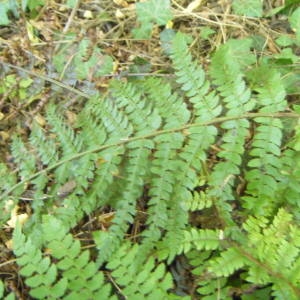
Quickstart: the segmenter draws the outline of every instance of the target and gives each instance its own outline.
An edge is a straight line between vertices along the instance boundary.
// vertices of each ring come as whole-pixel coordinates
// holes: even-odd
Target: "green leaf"
[[[0,3],[0,25],[8,25],[10,21],[9,21],[8,17],[8,13],[10,12],[17,18],[19,17],[18,8],[18,3],[17,1],[7,0],[1,0]]]
[[[0,282],[0,296],[2,299],[4,292],[4,285],[1,279]]]
[[[224,276],[228,277],[229,275],[233,274],[234,271],[244,266],[247,261],[237,250],[233,248],[229,248],[228,250],[222,252],[220,257],[211,261],[210,264],[209,271],[213,272],[214,273],[218,276]]]
[[[283,35],[281,35],[275,40],[278,45],[283,47],[287,47],[293,45],[295,43],[295,39],[291,36],[282,34]]]
[[[141,27],[133,30],[133,33],[136,38],[149,38],[152,28],[153,24],[162,25],[166,25],[172,18],[171,8],[169,0],[149,0],[145,2],[140,2],[136,4],[136,8],[137,18],[140,23],[141,23]]]
[[[26,276],[27,277],[32,275],[36,270],[36,269],[35,265],[29,264],[27,265],[20,270],[20,274],[23,276]]]
[[[15,299],[15,294],[13,293],[11,293],[5,297],[4,300],[15,300],[16,298]]]
[[[51,286],[51,296],[57,299],[63,296],[64,295],[67,288],[68,282],[67,278],[63,278],[53,286]]]
[[[145,2],[140,2],[136,4],[136,8],[138,19],[141,23],[155,23],[159,25],[165,25],[168,21],[172,19],[171,9],[169,0],[149,0]]]
[[[32,11],[39,7],[44,5],[45,4],[45,0],[22,0],[22,9],[25,11],[27,7],[30,11]]]
[[[7,25],[9,24],[9,20],[7,14],[9,10],[9,6],[8,1],[9,0],[0,2],[0,25]]]
[[[289,18],[290,25],[291,27],[296,33],[297,38],[300,43],[300,7],[298,7],[292,14]]]
[[[49,287],[45,286],[39,286],[41,287],[34,288],[30,290],[30,295],[38,299],[46,299],[46,298],[49,294],[50,290],[49,292]]]
[[[291,27],[295,32],[299,32],[300,30],[300,7],[296,9],[289,18],[289,20]]]
[[[233,9],[234,13],[242,16],[255,17],[262,17],[263,9],[263,1],[259,0],[234,0],[232,4]]]
[[[215,30],[210,27],[206,26],[202,26],[204,27],[201,27],[200,37],[205,40],[209,39],[211,35],[215,34],[216,32]]]
[[[172,29],[164,29],[160,34],[160,36],[161,46],[166,54],[169,55],[171,54],[171,49],[172,41],[175,35],[175,31]]]

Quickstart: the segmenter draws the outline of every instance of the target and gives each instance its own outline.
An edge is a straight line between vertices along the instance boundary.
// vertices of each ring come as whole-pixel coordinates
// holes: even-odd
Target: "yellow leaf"
[[[202,0],[195,0],[191,2],[185,10],[187,12],[191,12],[195,10],[195,9],[201,5]]]
[[[37,43],[39,42],[39,38],[36,36],[34,32],[35,28],[31,23],[27,21],[26,23],[26,27],[27,33],[29,40],[33,43]]]
[[[16,215],[12,214],[11,219],[7,221],[7,224],[9,228],[15,228],[17,224],[21,225],[21,226],[26,222],[28,218],[28,214],[24,213],[22,214]]]

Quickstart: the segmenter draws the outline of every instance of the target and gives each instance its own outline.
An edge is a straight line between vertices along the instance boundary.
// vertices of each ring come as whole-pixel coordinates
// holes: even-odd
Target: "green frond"
[[[249,181],[246,192],[247,196],[243,197],[245,207],[257,214],[270,214],[282,200],[276,197],[278,192],[278,182],[282,176],[281,173],[282,165],[281,158],[282,124],[281,120],[274,118],[256,118],[257,125],[252,144],[252,148],[248,154],[254,158],[249,159],[248,166],[250,169],[246,174],[245,178]],[[266,112],[275,112],[284,110],[286,108],[285,91],[284,87],[280,80],[280,74],[275,70],[262,67],[253,73],[253,77],[259,72],[263,72],[267,78],[263,85],[259,84],[253,79],[253,83],[258,96],[260,111]],[[276,88],[271,88],[276,85]]]
[[[88,148],[92,149],[100,145],[104,144],[107,139],[107,135],[108,133],[102,121],[105,112],[104,103],[105,100],[98,95],[95,95],[89,100],[86,105],[78,115],[76,125],[77,130],[80,130],[80,137],[83,141],[83,142]]]
[[[225,278],[221,278],[211,279],[211,278],[207,280],[203,280],[199,282],[199,287],[197,288],[197,292],[200,296],[201,294],[201,299],[206,300],[212,300],[216,299],[216,295],[218,295],[219,299],[229,300],[233,298],[229,294],[230,288],[227,284],[228,284],[227,280]]]
[[[108,204],[110,197],[110,186],[115,180],[119,173],[119,165],[122,160],[122,155],[124,155],[124,147],[120,146],[113,149],[106,149],[99,154],[95,163],[96,167],[93,182],[91,183],[87,192],[84,204],[84,208],[87,213],[89,213],[98,207]]]
[[[159,240],[161,236],[161,231],[166,225],[168,218],[168,207],[172,205],[171,196],[174,190],[176,181],[175,175],[179,170],[179,165],[177,156],[177,152],[181,149],[183,140],[184,138],[182,134],[178,133],[174,133],[172,134],[157,136],[154,140],[156,148],[151,166],[152,177],[150,183],[149,196],[151,197],[148,203],[149,207],[149,216],[147,223],[149,226],[149,230],[143,235],[152,243]]]
[[[15,200],[13,197],[6,196],[8,197],[6,197],[2,198],[0,202],[0,226],[2,226],[9,218],[9,213],[12,208],[17,201],[16,200],[23,192],[23,186],[20,187],[20,188],[14,191]],[[9,168],[5,164],[0,162],[0,189],[1,193],[4,193],[17,183],[18,178],[17,178],[16,174],[10,172]]]
[[[222,241],[223,237],[222,238],[223,232],[220,230],[208,230],[210,229],[197,230],[193,228],[189,230],[184,232],[184,239],[181,245],[182,249],[181,251],[185,253],[189,252],[192,247],[192,249],[203,250],[214,250],[219,248],[220,246],[220,242]]]
[[[222,109],[219,103],[219,98],[213,91],[209,92],[210,83],[205,78],[205,73],[202,67],[192,61],[192,57],[188,50],[186,38],[183,34],[177,33],[173,41],[171,53],[171,57],[175,70],[176,82],[180,84],[180,88],[184,91],[186,96],[193,105],[194,107],[194,114],[197,118],[197,122],[203,122],[214,118],[220,115]]]
[[[171,128],[178,127],[185,124],[189,121],[191,113],[187,108],[187,105],[177,93],[173,91],[171,86],[169,82],[163,81],[157,78],[152,78],[150,77],[145,80],[139,83],[138,87],[140,87],[144,92],[146,97],[154,104],[160,115],[162,119],[162,127],[165,129]]]
[[[40,126],[36,123],[34,123],[33,126],[29,140],[31,145],[37,152],[42,164],[46,166],[47,166],[58,161],[58,156],[56,144],[54,139],[48,139],[47,137]]]
[[[91,141],[96,146],[103,143],[114,143],[118,141],[122,138],[128,138],[132,134],[133,130],[132,125],[129,121],[127,116],[122,109],[118,109],[113,98],[108,95],[100,98],[98,95],[91,98],[88,102],[79,116],[78,125],[83,128],[92,121],[96,124],[101,128],[99,135],[95,140]]]
[[[297,111],[286,113],[287,103],[285,90],[280,72],[266,66],[260,66],[251,50],[251,40],[230,41],[216,50],[207,71],[194,60],[188,48],[188,38],[179,33],[171,40],[170,57],[175,76],[166,76],[162,79],[147,77],[111,80],[106,94],[92,96],[72,121],[65,117],[61,105],[47,104],[45,126],[33,124],[29,138],[14,136],[11,145],[12,160],[0,163],[0,224],[5,227],[8,218],[12,223],[25,208],[29,218],[21,230],[18,224],[13,233],[13,250],[20,273],[32,299],[178,299],[194,297],[201,299],[231,299],[238,289],[242,299],[257,299],[300,299],[300,280],[299,175],[299,126],[284,118],[299,118]],[[192,288],[188,296],[179,295],[178,285],[180,274],[172,268],[183,258],[187,261]],[[87,233],[94,241],[92,250],[72,234],[84,223],[89,225]],[[110,211],[112,216],[107,223],[102,223],[101,214]],[[0,280],[0,295],[15,297],[6,295]]]
[[[112,90],[111,88],[112,98],[116,104],[119,110],[124,110],[134,129],[135,136],[142,136],[148,133],[150,133],[159,128],[161,123],[161,118],[156,109],[151,102],[146,102],[147,98],[142,97],[142,92],[136,88],[133,84],[129,83],[125,84],[116,80],[111,83]]]
[[[210,262],[208,270],[213,273],[219,277],[223,277],[221,276],[227,277],[233,274],[236,270],[240,269],[245,266],[248,260],[245,257],[241,256],[239,251],[234,248],[230,248],[221,253],[220,257],[219,257],[215,259]]]
[[[198,211],[202,210],[206,208],[210,208],[212,205],[212,199],[209,197],[207,195],[204,191],[199,191],[201,192],[194,192],[189,199],[185,205],[186,208],[193,212],[194,211]]]
[[[60,155],[60,159],[68,159],[76,153],[80,152],[84,149],[83,141],[80,137],[80,135],[76,134],[74,130],[71,126],[67,125],[65,120],[57,113],[57,109],[54,105],[50,105],[47,111],[47,119],[51,127],[51,130],[55,136],[56,143],[58,143]],[[57,182],[63,184],[72,179],[77,179],[77,183],[81,186],[86,187],[87,183],[87,179],[91,173],[93,166],[90,155],[86,155],[86,156],[74,161],[66,161],[66,163],[60,166],[55,170],[56,178]]]
[[[61,147],[62,151],[62,156],[65,157],[81,151],[82,149],[82,144],[81,142],[75,134],[74,130],[69,126],[68,126],[66,121],[62,118],[60,114],[58,114],[57,109],[54,105],[52,105],[48,107],[47,114],[47,120],[52,129],[51,129],[54,134],[56,135],[59,142],[59,146]]]
[[[246,140],[249,135],[249,121],[245,119],[226,121],[220,125],[223,130],[222,137],[219,144],[220,150],[217,155],[221,160],[215,166],[208,179],[209,189],[207,193],[218,208],[219,211],[228,224],[232,224],[233,222],[229,213],[232,207],[226,202],[235,200],[234,186],[236,178],[241,172],[241,168]],[[210,72],[213,82],[217,85],[217,90],[222,97],[226,111],[226,116],[231,116],[242,115],[254,109],[255,103],[251,97],[251,93],[243,78],[242,68],[239,61],[232,60],[232,47],[230,43],[220,47],[213,56],[210,68]],[[248,42],[244,42],[241,46],[242,51],[249,51],[250,46]]]
[[[123,188],[119,199],[116,200],[116,207],[115,205],[116,212],[113,220],[113,224],[107,233],[98,232],[96,236],[97,237],[96,242],[99,252],[98,263],[101,264],[109,259],[109,258],[119,247],[123,238],[128,228],[129,224],[132,224],[136,213],[135,204],[142,195],[145,182],[145,175],[147,175],[148,158],[151,150],[154,146],[151,141],[143,140],[129,143],[127,146],[127,157],[130,162],[125,164],[123,177],[125,178]]]
[[[300,183],[297,179],[300,174],[300,165],[298,162],[300,158],[299,156],[299,152],[291,148],[288,148],[283,151],[282,156],[281,162],[282,164],[280,181],[278,183],[278,200],[279,202],[281,197],[281,203],[288,203],[294,207],[298,208],[300,204],[298,200],[299,198],[298,196],[300,192]],[[297,217],[299,220],[299,216],[297,213]],[[294,210],[297,212],[297,209]]]
[[[230,286],[227,286],[228,283],[226,278],[222,277],[213,277],[207,270],[209,263],[209,259],[214,256],[211,250],[205,251],[207,250],[198,251],[192,250],[187,253],[187,255],[189,262],[192,267],[192,273],[195,278],[195,282],[197,289],[196,289],[198,296],[202,299],[211,300],[215,299],[217,294],[221,299],[231,299],[230,295],[229,297]]]
[[[49,297],[51,299],[63,296],[67,287],[67,279],[64,278],[59,280],[57,277],[57,268],[55,264],[51,263],[49,257],[44,257],[40,249],[32,243],[30,239],[27,240],[18,227],[14,232],[13,242],[14,244],[14,252],[17,257],[17,262],[20,267],[20,275],[27,277],[25,283],[31,288],[30,293],[35,299],[44,299]]]
[[[266,219],[250,217],[243,225],[248,234],[248,241],[245,256],[249,259],[247,263],[249,270],[248,269],[247,281],[263,284],[273,283],[272,288],[274,296],[278,299],[283,299],[288,295],[290,299],[296,299],[300,296],[299,281],[299,267],[300,245],[299,240],[300,228],[294,225],[292,215],[283,209],[280,209],[270,225]]]
[[[36,171],[36,160],[32,150],[31,152],[19,137],[14,136],[12,141],[11,148],[12,155],[16,164],[18,165],[18,169],[19,169],[18,173],[21,179],[23,179],[27,178]]]
[[[48,255],[43,257],[42,252],[29,239],[26,241],[24,236],[18,227],[14,233],[14,251],[17,257],[17,262],[21,267],[20,274],[27,278],[25,282],[31,288],[30,294],[37,299],[57,299],[61,297],[64,299],[96,299],[102,295],[105,299],[117,299],[114,297],[110,297],[111,289],[104,281],[104,276],[102,272],[98,270],[94,262],[90,261],[88,250],[81,251],[81,246],[79,241],[74,239],[67,231],[62,222],[53,217],[48,217],[43,219],[42,232],[45,246],[48,250]],[[57,263],[51,263],[51,259],[55,259]]]
[[[151,257],[145,261],[143,265],[136,265],[136,257],[140,255],[140,250],[138,245],[131,246],[129,243],[125,243],[118,251],[114,257],[110,261],[107,266],[108,269],[112,271],[111,275],[114,279],[120,288],[122,296],[131,299],[175,299],[179,299],[175,296],[168,292],[173,286],[172,278],[170,274],[166,272],[164,264],[156,264],[154,258]]]
[[[226,44],[220,46],[216,52],[213,57],[214,61],[212,63],[210,67],[210,74],[213,74],[215,85],[222,86],[224,82],[228,83],[229,81],[235,82],[238,74],[243,74],[248,66],[254,64],[256,61],[256,57],[250,50],[252,43],[252,39],[246,39],[234,40],[230,39]],[[228,89],[227,96],[230,94]],[[236,101],[240,101],[237,98]]]

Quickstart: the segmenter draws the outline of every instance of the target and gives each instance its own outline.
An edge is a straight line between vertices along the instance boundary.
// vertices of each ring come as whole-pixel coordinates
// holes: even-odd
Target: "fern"
[[[233,188],[236,177],[241,173],[242,155],[244,152],[244,145],[249,134],[249,122],[245,119],[233,120],[222,123],[221,127],[224,131],[220,145],[221,149],[217,155],[222,160],[215,165],[214,169],[210,176],[208,183],[210,187],[208,193],[209,197],[211,197],[222,214],[224,219],[230,226],[233,222],[228,212],[231,211],[230,203],[226,203],[235,199]],[[242,115],[252,110],[255,105],[255,101],[251,98],[251,94],[250,90],[243,79],[243,64],[237,59],[232,62],[232,53],[244,52],[246,55],[250,55],[250,44],[247,39],[239,44],[236,50],[234,41],[230,41],[225,45],[221,46],[220,50],[213,56],[211,67],[211,74],[219,92],[222,95],[227,116]]]
[[[222,277],[221,278],[212,276],[206,271],[209,259],[212,255],[212,251],[203,251],[199,252],[194,250],[188,252],[187,256],[189,260],[189,262],[193,268],[192,273],[195,278],[196,290],[201,299],[211,300],[216,298],[216,296],[222,299],[231,299],[230,295],[229,297],[230,288],[227,284],[226,278]]]
[[[243,224],[248,233],[248,241],[243,244],[243,246],[232,247],[221,253],[221,256],[211,262],[208,270],[219,276],[228,276],[236,270],[244,267],[248,268],[248,273],[246,279],[249,282],[266,285],[273,282],[272,288],[274,296],[278,299],[298,299],[300,291],[298,285],[299,280],[298,276],[299,254],[299,239],[295,236],[299,234],[299,229],[292,224],[292,215],[282,209],[278,213],[275,217],[272,224],[268,225],[268,219],[256,219],[252,217]]]
[[[4,284],[0,279],[0,297],[5,300],[14,300],[15,298],[14,292],[13,294],[12,292],[10,293],[5,295],[5,291]]]
[[[221,231],[217,232],[217,231],[205,229],[206,230],[201,230],[197,231],[196,229],[192,228],[191,230],[187,231],[184,232],[184,240],[181,245],[182,247],[182,252],[188,253],[192,247],[192,249],[203,250],[213,250],[218,249],[223,238],[222,236],[223,232]]]
[[[80,250],[80,241],[74,240],[70,234],[66,234],[66,229],[60,221],[52,217],[44,219],[42,232],[45,245],[50,256],[42,257],[42,253],[38,247],[29,239],[25,242],[25,237],[21,232],[20,227],[15,231],[13,240],[14,246],[14,251],[17,257],[18,264],[22,267],[20,274],[27,277],[26,283],[31,289],[30,294],[37,299],[57,299],[64,296],[64,299],[83,299],[104,297],[106,299],[117,299],[114,297],[109,297],[111,287],[104,283],[104,276],[102,272],[98,271],[94,262],[89,262],[89,252]],[[56,263],[51,263],[51,258],[56,259]]]
[[[247,193],[249,196],[244,197],[245,205],[249,210],[253,210],[254,214],[269,214],[276,205],[277,182],[281,177],[280,170],[282,166],[280,159],[281,150],[282,128],[281,120],[274,118],[261,118],[256,120],[259,124],[256,129],[256,133],[252,143],[252,148],[249,153],[253,158],[249,160],[248,165],[251,169],[246,173],[246,179],[250,182],[247,187]],[[263,87],[259,87],[259,83],[252,79],[256,92],[257,90],[260,106],[260,111],[274,112],[283,111],[287,105],[285,98],[285,91],[283,86],[280,81],[280,74],[274,70],[262,67],[252,73],[250,78],[255,77],[262,72],[266,78],[265,83]],[[255,201],[256,196],[261,201]],[[276,86],[275,90],[272,85]],[[254,202],[256,202],[254,207]]]
[[[218,49],[213,57],[208,72],[194,61],[190,51],[187,37],[179,33],[174,37],[170,50],[170,59],[174,68],[175,77],[167,79],[145,78],[123,80],[111,79],[107,93],[102,96],[95,95],[88,100],[73,123],[68,122],[60,105],[49,104],[46,113],[47,124],[43,127],[34,123],[28,140],[15,136],[11,146],[15,172],[5,163],[0,163],[1,182],[1,223],[6,222],[14,205],[31,194],[30,206],[32,210],[29,220],[22,229],[18,226],[14,231],[13,248],[20,271],[31,296],[38,299],[148,299],[178,299],[176,284],[180,273],[169,272],[180,256],[186,256],[193,269],[191,279],[195,288],[191,295],[205,299],[228,299],[237,293],[234,284],[239,285],[239,296],[250,294],[254,297],[264,296],[279,299],[299,299],[299,229],[298,223],[299,164],[295,163],[299,155],[299,129],[293,125],[284,128],[283,117],[300,118],[297,112],[285,112],[287,105],[286,94],[279,71],[260,64],[251,52],[251,40],[230,41]],[[90,233],[95,244],[95,249],[88,249],[70,232],[88,219],[94,224]],[[104,227],[97,216],[109,209],[113,217]],[[145,219],[140,222],[138,211],[141,207]],[[136,235],[131,241],[133,227]]]
[[[186,134],[188,136],[182,149],[179,154],[178,174],[181,174],[176,180],[176,185],[173,194],[178,200],[170,207],[173,214],[169,216],[168,232],[166,239],[165,245],[168,245],[170,256],[169,260],[173,259],[177,251],[175,244],[180,246],[180,241],[183,237],[183,230],[187,223],[188,214],[184,207],[187,199],[191,197],[191,193],[196,186],[199,174],[195,170],[201,171],[202,165],[206,158],[206,151],[209,146],[214,140],[214,136],[217,132],[214,126],[210,126],[199,128],[190,128]],[[187,43],[184,36],[178,35],[173,42],[174,44],[171,53],[171,57],[178,77],[177,82],[182,84],[181,88],[185,93],[189,100],[195,106],[195,114],[194,118],[196,122],[202,122],[207,120],[206,118],[212,118],[217,116],[220,112],[220,106],[218,106],[218,98],[214,92],[208,93],[209,86],[209,82],[205,80],[205,73],[201,67],[195,67],[191,56],[188,52]]]
[[[172,288],[173,286],[172,278],[170,274],[166,272],[164,264],[156,265],[153,256],[146,260],[143,266],[136,263],[135,259],[139,254],[139,249],[138,244],[132,247],[126,242],[118,251],[115,257],[113,257],[107,266],[112,272],[111,274],[115,279],[120,289],[123,296],[129,299],[178,299],[180,298],[168,293],[168,290]]]

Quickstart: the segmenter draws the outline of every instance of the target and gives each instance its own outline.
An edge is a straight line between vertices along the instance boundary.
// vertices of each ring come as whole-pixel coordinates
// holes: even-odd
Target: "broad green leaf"
[[[300,43],[300,7],[298,7],[292,14],[289,18],[289,21],[292,29],[296,32],[297,39]]]
[[[17,18],[19,17],[18,8],[18,3],[17,1],[7,0],[0,0],[0,26],[3,25],[8,25],[10,21],[8,18],[8,13],[10,12]]]
[[[0,282],[0,296],[2,299],[4,292],[4,285],[1,279]]]
[[[7,25],[9,24],[9,20],[7,14],[9,10],[9,8],[8,1],[1,1],[0,4],[0,25]]]
[[[30,290],[30,295],[37,299],[47,299],[46,297],[49,295],[50,291],[48,287],[46,286],[41,286]]]
[[[234,13],[242,16],[255,17],[262,17],[263,7],[263,1],[261,0],[234,0],[232,4],[233,9]]]
[[[149,38],[151,33],[152,27],[154,24],[161,25],[165,25],[168,21],[172,19],[172,14],[170,8],[170,0],[150,0],[145,2],[140,2],[136,4],[136,8],[137,18],[141,25],[140,27],[132,31],[136,38]]]
[[[172,16],[170,8],[170,1],[168,0],[151,0],[144,2],[140,2],[136,4],[136,7],[138,19],[141,23],[155,23],[159,25],[165,25],[171,18],[172,20]]]
[[[296,9],[289,18],[289,21],[291,26],[293,30],[297,32],[300,31],[300,7]]]
[[[66,290],[68,284],[68,280],[65,278],[63,278],[53,286],[51,288],[51,296],[57,299],[63,296]]]

